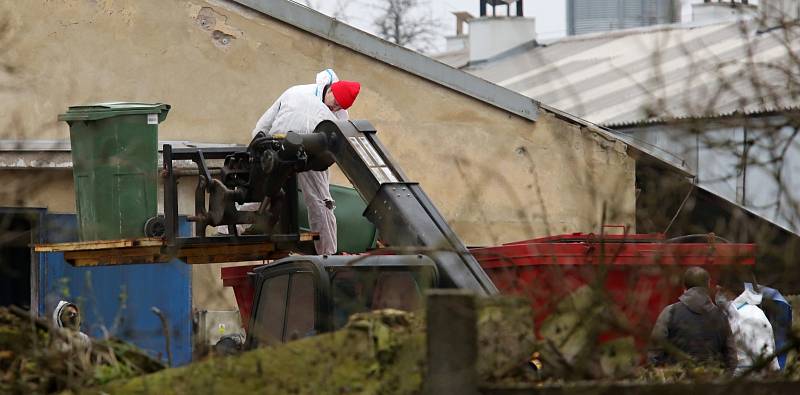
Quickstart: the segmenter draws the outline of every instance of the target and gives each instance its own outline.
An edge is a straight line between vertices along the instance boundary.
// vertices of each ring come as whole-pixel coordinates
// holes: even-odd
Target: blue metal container
[[[75,268],[64,260],[63,253],[39,253],[39,312],[48,318],[60,299],[68,300],[78,305],[82,315],[82,331],[95,338],[110,336],[131,342],[162,360],[167,362],[166,341],[159,318],[153,313],[152,308],[156,307],[163,312],[169,322],[170,347],[174,366],[185,364],[192,361],[192,324],[191,267],[178,260],[165,264],[152,264]],[[77,217],[73,214],[47,214],[45,218],[42,233],[43,242],[49,243],[78,241]],[[189,225],[182,220],[180,231],[187,236],[190,232]]]

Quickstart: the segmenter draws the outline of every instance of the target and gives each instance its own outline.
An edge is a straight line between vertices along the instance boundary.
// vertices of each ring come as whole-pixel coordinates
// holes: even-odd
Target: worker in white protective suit
[[[347,110],[354,102],[360,90],[360,83],[348,81],[339,81],[333,70],[327,69],[317,74],[316,84],[298,85],[287,89],[259,119],[252,133],[253,138],[259,131],[269,135],[291,131],[297,133],[312,133],[317,125],[324,120],[348,120]],[[308,171],[297,174],[298,187],[302,190],[304,201],[308,210],[309,223],[311,231],[319,233],[320,239],[314,242],[317,254],[334,254],[337,250],[337,231],[334,213],[335,203],[330,194],[329,183],[329,170],[323,171]]]
[[[780,369],[777,358],[775,358],[775,342],[772,327],[764,312],[758,307],[762,300],[762,294],[751,287],[746,287],[742,281],[734,276],[724,276],[720,280],[715,301],[720,308],[725,312],[734,338],[737,357],[737,364],[734,373],[738,375],[750,370],[756,362],[760,362],[765,358],[773,357],[765,363],[767,370],[776,371]]]
[[[90,338],[84,333],[80,331],[81,321],[80,311],[76,305],[61,299],[52,314],[52,322],[55,332],[56,332],[52,338],[55,347],[60,351],[64,352],[80,350],[85,350],[90,346],[91,342]]]

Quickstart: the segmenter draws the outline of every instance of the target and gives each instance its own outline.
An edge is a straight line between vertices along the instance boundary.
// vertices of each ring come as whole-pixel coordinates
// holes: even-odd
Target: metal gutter
[[[679,116],[671,118],[658,117],[647,119],[623,121],[618,121],[603,123],[602,126],[612,128],[624,128],[644,126],[651,126],[695,121],[699,120],[706,121],[712,121],[725,118],[744,117],[760,117],[777,115],[781,115],[790,112],[796,112],[800,110],[800,105],[785,105],[787,106],[776,107],[776,106],[747,110],[743,111],[739,110],[735,110],[723,112],[710,113],[706,115],[697,116],[691,115]]]
[[[299,4],[284,0],[230,0],[241,5],[325,39],[331,41],[367,56],[378,60],[440,85],[444,86],[535,122],[538,117],[539,102],[511,90],[504,88],[460,70],[456,69],[429,57],[384,40]]]
[[[636,141],[631,137],[619,132],[597,125],[568,113],[549,106],[542,104],[542,110],[553,113],[557,117],[563,119],[571,123],[581,125],[609,140],[616,140],[620,141],[637,152],[647,157],[651,158],[662,168],[669,170],[682,176],[691,178],[695,176],[693,172],[684,164],[672,158],[667,158],[665,154],[659,153],[657,147],[649,148]]]
[[[16,139],[0,139],[0,152],[4,152],[9,151],[18,152],[33,151],[37,152],[48,151],[70,151],[70,140],[38,140]]]
[[[764,221],[783,232],[790,234],[795,237],[799,237],[800,233],[784,225],[780,224],[774,220],[736,202],[713,191],[701,185],[695,184],[695,186],[700,192],[709,196],[713,199],[717,200],[717,204],[722,203],[726,204],[745,213],[747,215]]]
[[[12,139],[0,139],[0,152],[24,152],[28,151],[39,152],[47,152],[51,151],[58,152],[71,152],[71,144],[70,140],[48,140]],[[211,148],[244,147],[244,145],[239,144],[217,143],[208,143],[183,140],[158,140],[158,151],[160,152],[164,144],[169,144],[174,148]]]

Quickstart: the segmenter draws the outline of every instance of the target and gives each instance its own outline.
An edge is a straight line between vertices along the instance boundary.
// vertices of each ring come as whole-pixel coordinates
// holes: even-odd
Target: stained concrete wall
[[[75,199],[71,172],[67,170],[0,170],[0,207],[29,207],[48,208],[51,212],[66,213],[75,211]]]
[[[597,231],[600,222],[634,224],[634,161],[626,152],[627,147],[542,111],[537,122],[532,122],[227,1],[179,0],[66,0],[0,4],[0,12],[10,23],[2,41],[4,62],[12,66],[0,72],[0,131],[2,138],[67,139],[69,129],[55,120],[69,105],[107,101],[165,102],[174,106],[166,122],[161,125],[160,139],[247,144],[251,129],[261,114],[284,89],[293,84],[312,83],[316,72],[330,66],[343,78],[362,82],[362,93],[350,112],[353,119],[369,119],[377,128],[381,139],[411,179],[418,180],[458,234],[468,245],[485,245],[556,233]],[[73,198],[66,187],[42,194],[52,207],[69,210]],[[337,172],[333,179],[340,184],[347,180]]]

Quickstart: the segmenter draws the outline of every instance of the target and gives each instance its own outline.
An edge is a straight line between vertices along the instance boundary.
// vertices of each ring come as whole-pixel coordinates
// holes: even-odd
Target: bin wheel
[[[147,237],[164,237],[166,229],[164,216],[158,214],[158,216],[150,218],[146,221],[144,228],[144,232]]]

